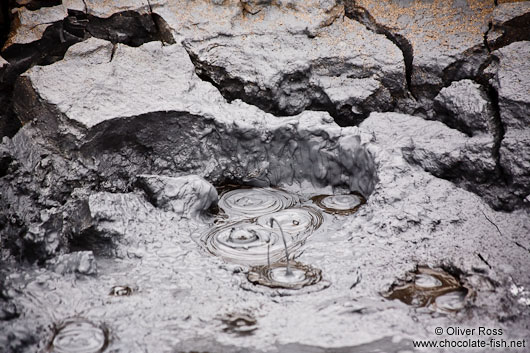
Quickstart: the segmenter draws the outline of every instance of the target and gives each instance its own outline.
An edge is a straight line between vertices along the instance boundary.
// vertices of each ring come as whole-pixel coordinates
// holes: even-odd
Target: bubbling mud
[[[224,332],[236,334],[241,335],[250,335],[258,328],[256,319],[252,313],[248,312],[239,312],[235,313],[229,313],[220,318],[220,319],[225,326],[223,329]]]
[[[64,321],[59,325],[56,328],[55,334],[49,347],[49,352],[60,353],[98,353],[103,352],[109,343],[108,334],[106,329],[98,326],[87,320],[82,318],[71,318]]]
[[[312,197],[312,201],[326,213],[342,215],[347,215],[352,214],[358,211],[361,206],[366,203],[366,199],[359,193],[354,192],[350,194],[340,195],[320,195]]]
[[[265,227],[270,227],[270,222],[271,218],[276,219],[285,233],[286,234],[295,237],[299,240],[302,235],[309,235],[321,226],[323,222],[322,214],[317,210],[311,207],[298,207],[296,208],[291,208],[279,211],[274,213],[261,216],[256,219],[256,223]]]
[[[114,296],[130,296],[132,293],[132,289],[128,286],[115,286],[113,287],[112,287],[110,293],[109,291],[109,295]]]
[[[287,274],[287,262],[278,262],[270,265],[258,266],[250,268],[247,277],[251,283],[266,286],[272,288],[295,289],[299,289],[316,284],[321,281],[322,277],[321,270],[314,268],[314,267],[297,262],[291,262],[290,265],[291,274]]]
[[[436,311],[449,312],[455,312],[464,308],[466,302],[474,292],[454,276],[440,269],[433,269],[426,267],[418,267],[417,272],[413,274],[409,274],[409,278],[398,283],[392,286],[389,292],[383,295],[388,299],[397,299],[409,305],[417,307],[428,307]]]
[[[270,188],[246,188],[241,189],[236,189],[228,191],[222,194],[217,206],[227,215],[232,218],[238,217],[251,218],[279,211],[293,206],[299,203],[298,197],[282,190]]]
[[[278,189],[268,188],[245,188],[229,190],[223,193],[219,202],[219,207],[222,211],[221,219],[217,224],[200,238],[200,243],[206,251],[227,261],[244,265],[263,265],[273,263],[285,258],[284,252],[286,247],[288,253],[292,253],[303,245],[307,237],[322,225],[323,216],[317,209],[305,206],[297,206],[300,202],[299,197]],[[271,228],[271,219],[275,219],[285,234],[285,247],[278,228]]]
[[[207,251],[214,255],[219,256],[227,261],[245,265],[268,264],[268,256],[272,262],[280,260],[284,255],[284,248],[279,234],[267,227],[248,221],[240,221],[213,228],[200,239],[203,245]],[[290,236],[287,240],[289,250],[294,250],[301,245]]]

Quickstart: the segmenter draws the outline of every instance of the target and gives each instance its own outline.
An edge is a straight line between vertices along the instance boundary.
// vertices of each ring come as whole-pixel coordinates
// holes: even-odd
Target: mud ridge
[[[284,76],[279,86],[289,85],[305,86],[311,97],[311,104],[303,109],[299,109],[295,111],[290,111],[279,108],[277,103],[280,99],[269,89],[263,90],[251,82],[244,82],[236,78],[231,77],[224,67],[209,65],[201,61],[199,57],[190,49],[186,42],[184,42],[184,47],[196,69],[195,72],[200,79],[211,84],[216,87],[225,99],[229,102],[239,99],[246,103],[257,107],[265,112],[278,117],[285,117],[297,115],[305,111],[323,111],[328,112],[339,126],[356,126],[369,116],[369,112],[363,112],[359,114],[352,112],[351,106],[345,105],[338,109],[322,89],[311,84],[308,71],[299,71]],[[246,94],[247,91],[261,91],[259,95]]]
[[[158,41],[169,44],[176,43],[167,24],[161,17],[153,13],[142,15],[133,11],[119,12],[108,18],[99,18],[82,12],[69,10],[68,15],[64,20],[52,23],[45,31],[40,40],[26,44],[14,44],[5,49],[1,54],[9,63],[0,83],[0,98],[6,102],[2,105],[4,112],[0,111],[6,117],[6,121],[0,127],[0,136],[12,137],[22,125],[13,111],[12,96],[14,83],[19,75],[36,65],[43,66],[52,64],[63,59],[66,52],[70,46],[92,37],[108,40],[114,44],[120,43],[135,47],[151,41]]]

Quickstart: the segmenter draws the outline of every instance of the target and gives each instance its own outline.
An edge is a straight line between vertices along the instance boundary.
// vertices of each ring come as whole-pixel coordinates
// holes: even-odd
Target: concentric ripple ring
[[[221,226],[215,227],[201,237],[201,242],[207,251],[214,255],[222,257],[227,261],[247,265],[254,265],[265,264],[277,261],[285,257],[285,254],[282,241],[278,231],[249,221],[240,221]],[[299,247],[300,243],[287,233],[286,242],[290,253]],[[269,260],[266,258],[269,252]]]
[[[287,264],[284,262],[280,262],[269,265],[271,266],[257,266],[250,269],[247,277],[250,282],[273,288],[298,289],[318,283],[322,278],[321,270],[314,268],[314,267],[297,262],[292,262],[290,266],[292,273],[291,275],[286,275],[286,268]]]
[[[350,194],[338,195],[324,195],[314,196],[312,199],[315,204],[326,212],[333,214],[346,215],[355,213],[365,202],[366,204],[366,199],[359,193],[354,192]]]
[[[108,344],[108,334],[105,329],[95,325],[86,319],[80,318],[70,318],[61,323],[58,327],[54,337],[50,345],[50,351],[57,353],[99,353],[104,351]]]
[[[281,190],[270,188],[251,188],[249,189],[237,189],[229,191],[223,194],[220,199],[218,205],[228,216],[235,217],[241,217],[250,218],[274,212],[291,207],[300,202],[296,196]]]
[[[281,226],[284,232],[294,237],[298,240],[304,240],[300,237],[310,234],[321,226],[323,221],[323,216],[319,211],[311,207],[294,207],[258,217],[256,223],[265,227],[270,227],[270,219],[275,218]]]

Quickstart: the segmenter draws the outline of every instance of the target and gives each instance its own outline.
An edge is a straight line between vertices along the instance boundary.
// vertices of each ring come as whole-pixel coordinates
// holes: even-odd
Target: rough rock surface
[[[530,73],[530,41],[523,41],[511,44],[492,53],[494,61],[486,70],[493,75],[491,83],[498,93],[498,103],[501,119],[504,126],[505,132],[500,148],[500,163],[511,184],[512,192],[521,203],[530,193]]]
[[[22,76],[17,85],[15,107],[22,121],[39,127],[40,131],[64,151],[81,154],[88,166],[97,169],[101,176],[116,184],[123,180],[119,166],[126,166],[127,172],[169,174],[192,172],[216,182],[228,180],[264,185],[276,184],[280,181],[300,183],[307,181],[315,185],[343,187],[369,194],[374,184],[374,168],[369,155],[363,148],[363,139],[356,128],[348,128],[349,134],[345,134],[336,126],[322,133],[322,126],[331,125],[329,114],[306,112],[292,119],[280,119],[239,101],[228,104],[214,87],[198,78],[185,50],[180,45],[162,46],[159,42],[147,43],[137,49],[125,46],[118,46],[111,61],[112,43],[93,39],[72,47],[61,62],[45,67],[35,67]],[[75,80],[81,66],[85,71],[94,89],[86,92],[86,81]],[[46,83],[59,77],[63,83],[61,87]],[[74,101],[64,100],[64,89]],[[91,162],[94,153],[98,154],[97,161]],[[27,114],[28,108],[40,114]],[[339,145],[339,154],[333,152]],[[343,171],[349,170],[349,175],[344,175]],[[194,126],[188,130],[182,126]]]
[[[46,7],[33,11],[29,10],[24,7],[14,9],[13,17],[14,17],[12,26],[13,28],[2,50],[16,44],[27,44],[41,39],[46,29],[55,22],[61,21],[68,16],[66,8],[62,6],[55,6],[51,7]]]
[[[493,77],[491,83],[498,93],[498,102],[502,121],[507,131],[528,128],[530,121],[530,117],[528,113],[530,110],[530,65],[529,61],[530,57],[530,41],[524,41],[511,44],[492,53],[494,61],[486,71],[492,73]]]
[[[168,211],[176,213],[183,217],[196,218],[204,217],[209,208],[216,205],[218,200],[218,194],[215,187],[202,178],[194,175],[178,177],[166,177],[154,175],[141,175],[138,179],[143,188],[146,192],[149,199],[154,205]]]
[[[455,335],[435,335],[435,327],[503,328],[503,339],[527,339],[530,320],[530,226],[528,105],[528,42],[524,42],[528,1],[511,5],[504,1],[435,1],[234,0],[36,1],[20,0],[16,12],[33,15],[22,25],[11,25],[11,42],[1,54],[7,60],[0,85],[0,119],[24,122],[5,137],[0,145],[0,352],[53,351],[55,328],[69,318],[80,317],[92,323],[97,333],[84,342],[109,337],[105,351],[120,352],[380,352],[399,353],[414,351],[414,339],[455,340]],[[254,285],[247,281],[247,266],[228,264],[208,250],[204,237],[228,220],[203,214],[217,196],[213,186],[234,186],[274,186],[293,196],[298,206],[319,212],[313,197],[358,191],[368,199],[354,215],[322,214],[322,223],[289,255],[297,261],[321,270],[325,284],[291,292]],[[381,296],[418,267],[442,268],[472,289],[458,312],[442,312],[385,299]],[[248,317],[250,331],[229,329],[235,318]],[[131,289],[128,296],[109,296],[115,286]],[[335,123],[356,124],[360,127],[341,127]],[[454,353],[450,348],[435,351]]]
[[[86,275],[97,275],[97,264],[92,251],[81,251],[79,252],[74,252],[67,254],[60,255],[47,263],[47,267],[53,271],[60,274],[75,273]]]
[[[457,129],[469,135],[474,135],[482,133],[488,133],[492,135],[496,132],[494,119],[495,115],[492,105],[486,93],[480,85],[470,80],[460,80],[452,83],[449,87],[443,88],[434,100],[434,109],[436,113],[436,118],[442,121],[447,125]]]
[[[512,2],[500,3],[495,8],[492,15],[492,26],[490,30],[487,34],[487,39],[488,47],[492,50],[502,47],[514,42],[521,41],[530,40],[530,1],[520,1],[518,2]]]
[[[427,1],[390,1],[352,0],[346,2],[346,12],[350,17],[358,19],[372,26],[377,30],[389,32],[401,46],[410,63],[409,76],[410,88],[419,102],[418,112],[428,112],[431,108],[432,100],[444,86],[455,80],[475,77],[488,56],[488,51],[484,44],[484,34],[487,30],[491,14],[495,6],[493,1],[481,1],[471,0],[447,2],[443,0]]]
[[[360,121],[372,111],[383,111],[393,109],[399,98],[404,98],[406,94],[405,68],[402,55],[399,49],[383,36],[371,32],[358,22],[343,18],[320,30],[313,36],[303,33],[286,36],[281,33],[265,34],[222,35],[206,40],[186,42],[186,47],[196,66],[200,76],[206,77],[214,83],[228,99],[239,98],[277,115],[295,115],[307,109],[326,110],[332,114],[340,124],[351,124]]]

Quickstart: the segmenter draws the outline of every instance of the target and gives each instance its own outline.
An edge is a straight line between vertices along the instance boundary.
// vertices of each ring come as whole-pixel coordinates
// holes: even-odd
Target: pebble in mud
[[[320,195],[312,197],[312,201],[326,213],[341,215],[347,215],[352,214],[358,211],[361,206],[366,203],[366,199],[359,193],[354,193],[342,195]]]
[[[64,321],[56,327],[55,333],[49,348],[49,352],[60,353],[99,353],[104,351],[109,342],[108,333],[106,329],[96,325],[86,319],[80,318],[71,318]]]
[[[397,299],[409,305],[417,307],[428,307],[434,310],[444,312],[455,312],[464,308],[467,299],[471,297],[474,292],[463,284],[454,276],[440,269],[433,269],[426,267],[418,267],[416,273],[411,274],[408,279],[393,285],[389,292],[383,295],[388,299]]]

